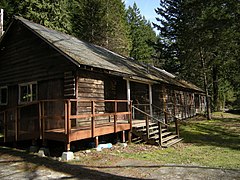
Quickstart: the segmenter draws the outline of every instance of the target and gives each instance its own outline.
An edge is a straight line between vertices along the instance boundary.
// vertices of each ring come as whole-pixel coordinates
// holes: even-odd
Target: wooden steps
[[[169,131],[165,128],[162,129],[161,138],[162,140],[160,144],[159,139],[159,128],[157,123],[149,123],[149,132],[147,135],[147,129],[145,124],[143,122],[142,124],[134,125],[133,126],[132,132],[135,138],[133,140],[134,143],[140,143],[145,142],[149,144],[159,145],[160,146],[166,148],[175,144],[183,140],[176,135]]]

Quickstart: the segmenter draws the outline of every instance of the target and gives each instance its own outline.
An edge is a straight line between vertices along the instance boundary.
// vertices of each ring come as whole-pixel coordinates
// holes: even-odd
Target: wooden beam
[[[38,102],[39,116],[39,133],[40,137],[38,138],[42,139],[42,112],[41,108],[42,110],[41,105],[41,101]]]
[[[42,138],[44,144],[45,142],[44,143],[45,139],[45,133],[44,135],[45,131],[45,109],[44,102],[41,103],[42,107],[41,109],[42,113],[42,120],[41,118],[42,126]],[[66,114],[66,111],[65,112]]]
[[[96,136],[95,135],[95,115],[94,117],[95,113],[95,102],[93,101],[91,101],[91,108],[92,112],[90,113],[94,116],[92,117],[91,118],[91,125],[92,137]]]
[[[164,123],[167,124],[168,123],[168,119],[167,106],[167,97],[166,88],[164,84],[162,87],[163,102],[163,106],[165,119]]]
[[[99,144],[99,139],[97,135],[94,139],[95,145],[96,148]]]
[[[14,115],[15,119],[14,117],[15,121],[15,141],[19,140],[18,139],[18,109],[17,107],[14,111],[15,114]]]
[[[150,111],[150,115],[153,116],[153,112],[152,103],[153,102],[152,95],[152,86],[153,85],[149,84],[149,97]]]
[[[130,104],[131,96],[130,86],[130,82],[127,78],[126,82],[127,84],[127,96],[128,104]]]
[[[159,141],[159,145],[162,146],[162,127],[160,122],[158,122],[158,129]]]
[[[114,107],[114,114],[115,112],[114,117],[114,131],[116,134],[117,126],[117,114],[116,116],[117,110],[117,103],[115,100]]]
[[[125,136],[125,131],[122,131],[122,142],[124,143],[126,141]]]
[[[70,140],[71,128],[71,118],[70,120],[71,114],[71,103],[69,99],[67,102],[67,109],[68,107],[67,112],[67,139],[68,143],[70,143],[69,138]]]

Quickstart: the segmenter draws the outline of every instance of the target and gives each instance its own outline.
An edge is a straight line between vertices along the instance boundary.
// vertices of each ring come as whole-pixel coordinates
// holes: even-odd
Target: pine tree
[[[71,32],[71,26],[69,14],[69,3],[72,1],[62,0],[27,0],[23,1],[15,0],[3,0],[0,4],[3,9],[4,7],[6,18],[7,24],[9,24],[13,15],[18,15],[53,29],[68,33]]]
[[[129,27],[127,23],[127,17],[124,3],[120,0],[105,0],[105,5],[107,8],[107,29],[108,27],[107,35],[107,39],[105,47],[115,52],[128,57],[129,55],[132,44],[129,33]]]
[[[75,35],[81,39],[107,48],[117,53],[127,56],[129,55],[129,50],[131,46],[131,42],[129,38],[128,27],[126,20],[124,5],[120,0],[86,0],[82,1],[78,0],[75,0],[74,7],[73,6],[74,12],[72,17],[73,27],[73,31]]]
[[[132,48],[130,54],[131,57],[138,61],[148,63],[152,63],[153,65],[152,58],[153,54],[154,56],[154,49],[152,46],[155,41],[156,37],[156,35],[151,26],[150,22],[145,19],[141,14],[139,9],[136,4],[135,2],[132,7],[129,6],[127,11],[128,17],[128,22],[130,29],[130,33],[132,41]]]
[[[200,0],[178,1],[161,0],[161,6],[156,11],[160,17],[158,20],[160,24],[155,26],[160,30],[161,40],[158,47],[163,47],[162,50],[167,57],[165,57],[165,61],[177,64],[179,64],[179,69],[180,75],[186,79],[204,87],[207,94],[208,92],[212,93],[213,101],[216,107],[218,103],[219,91],[219,80],[223,81],[225,77],[223,73],[230,64],[231,66],[239,53],[237,49],[239,49],[239,35],[236,30],[237,20],[239,16],[239,6],[237,5],[237,1],[225,1],[221,0],[205,1]],[[235,53],[230,53],[234,50]]]

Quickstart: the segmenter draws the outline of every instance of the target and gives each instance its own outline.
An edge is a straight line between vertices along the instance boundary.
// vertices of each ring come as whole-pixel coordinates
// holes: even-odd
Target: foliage
[[[155,52],[153,46],[152,46],[156,40],[156,35],[151,26],[150,22],[146,20],[144,16],[142,16],[139,9],[136,4],[135,2],[132,7],[129,6],[127,10],[127,18],[130,29],[130,33],[132,41],[132,48],[130,52],[130,56],[136,60],[142,62],[149,63],[153,63],[152,61],[154,53]]]
[[[220,85],[224,85],[218,81],[229,82],[234,89],[236,93],[239,89],[240,86],[236,87],[238,81],[233,76],[239,77],[239,71],[234,67],[239,56],[239,41],[240,37],[237,28],[239,28],[239,24],[238,22],[240,11],[239,3],[235,0],[229,1],[218,0],[208,1],[192,0],[184,1],[178,0],[176,1],[162,0],[159,8],[156,9],[156,13],[160,16],[156,19],[160,22],[154,26],[160,31],[159,47],[157,50],[162,52],[160,57],[163,62],[163,67],[173,73],[179,72],[181,77],[198,85],[205,88],[206,93],[210,92],[212,96],[214,105],[218,110]]]
[[[125,13],[124,4],[119,0],[109,1],[111,0],[86,0],[82,1],[78,0],[75,0],[72,7],[73,11],[72,16],[73,34],[81,39],[107,48],[113,51],[123,55],[128,56],[131,45]]]
[[[5,1],[5,0],[0,3],[1,7],[5,9],[5,13],[8,25],[11,20],[12,15],[18,15],[31,20],[35,22],[43,25],[53,29],[68,33],[71,31],[71,25],[69,19],[69,1],[65,0],[61,0],[57,1],[53,0],[27,0],[23,1],[15,0],[11,0]]]
[[[111,50],[120,54],[128,57],[132,46],[132,41],[130,36],[129,27],[127,23],[127,16],[124,3],[120,0],[105,0],[107,4],[108,9],[107,13],[108,17],[108,27],[107,40],[106,47]]]
[[[146,160],[160,163],[165,164],[179,164],[199,166],[205,166],[213,168],[219,168],[240,169],[239,159],[240,154],[239,147],[240,142],[239,137],[240,129],[238,128],[240,121],[240,116],[227,113],[219,113],[213,116],[213,120],[201,120],[193,119],[186,122],[186,124],[180,126],[180,136],[184,138],[183,142],[169,148],[160,150],[144,151],[140,151],[136,153],[121,152],[120,156],[137,159],[142,159]]]

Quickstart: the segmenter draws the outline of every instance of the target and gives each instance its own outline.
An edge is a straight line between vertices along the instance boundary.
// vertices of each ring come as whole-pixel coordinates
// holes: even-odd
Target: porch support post
[[[150,115],[153,116],[153,112],[152,103],[152,86],[153,85],[149,84],[149,97],[150,111]]]
[[[192,105],[193,107],[192,112],[193,112],[192,116],[195,116],[196,115],[196,111],[195,98],[195,93],[193,93]]]
[[[130,82],[127,78],[126,82],[127,84],[127,94],[128,106],[130,103],[131,97],[130,86]]]
[[[163,122],[167,124],[168,122],[167,106],[167,94],[165,85],[163,85],[162,88],[163,103],[164,117],[165,121]]]
[[[125,137],[125,131],[122,131],[122,141],[124,144],[126,140]]]
[[[99,144],[99,140],[97,135],[95,138],[94,136],[95,148],[96,146],[96,149]]]

